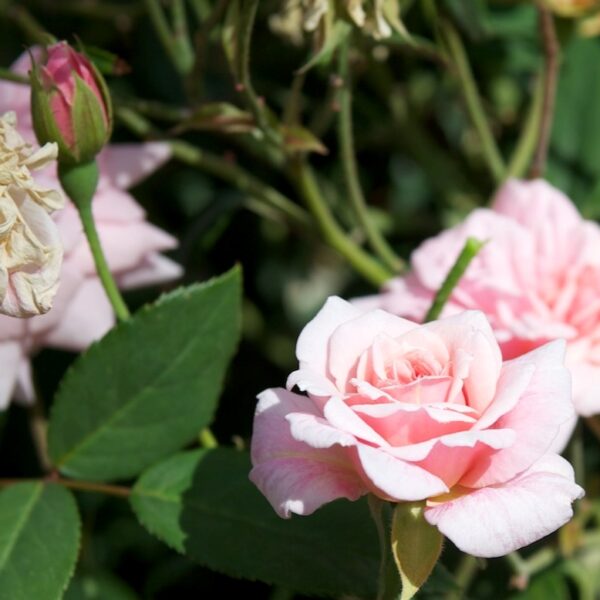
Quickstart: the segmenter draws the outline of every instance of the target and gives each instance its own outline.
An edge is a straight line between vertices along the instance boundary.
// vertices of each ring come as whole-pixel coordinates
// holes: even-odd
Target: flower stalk
[[[347,39],[341,43],[339,51],[339,68],[338,72],[341,83],[338,99],[339,103],[338,130],[338,136],[341,157],[346,187],[355,215],[363,230],[370,246],[384,264],[394,272],[399,272],[403,266],[403,261],[399,258],[375,225],[370,217],[366,201],[360,183],[356,160],[352,122],[352,96],[349,63],[349,43]]]
[[[127,320],[130,314],[114,280],[104,254],[95,224],[92,209],[92,200],[97,187],[99,175],[96,160],[76,166],[59,164],[59,177],[64,190],[73,202],[78,210],[81,221],[95,264],[98,275],[117,317],[121,321]]]

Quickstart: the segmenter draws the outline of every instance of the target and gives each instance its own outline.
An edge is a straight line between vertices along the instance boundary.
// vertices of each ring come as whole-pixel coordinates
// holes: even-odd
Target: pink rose
[[[33,398],[29,357],[43,347],[80,351],[107,332],[115,322],[114,314],[95,271],[94,264],[74,206],[68,201],[66,207],[53,216],[65,247],[60,286],[52,309],[45,315],[27,320],[0,317],[0,360],[3,366],[0,376],[0,408],[5,408],[14,392],[22,401]],[[121,288],[128,289],[171,281],[181,275],[181,267],[159,253],[176,247],[176,239],[146,221],[144,211],[126,190],[135,185],[165,162],[170,156],[169,146],[161,143],[142,144],[115,144],[107,146],[98,157],[100,172],[99,188],[93,202],[93,208],[100,237],[110,266]],[[0,82],[0,113],[9,108],[18,114],[21,132],[26,139],[34,141],[29,104],[28,86]],[[40,171],[37,180],[46,186],[60,188],[53,168]],[[29,67],[29,56],[22,55],[12,68],[17,72],[26,73]]]
[[[411,257],[412,273],[405,278],[393,280],[387,284],[381,295],[357,301],[357,305],[367,309],[376,307],[416,320],[422,320],[433,297],[458,255],[468,236],[489,241],[472,262],[446,305],[444,316],[468,309],[483,310],[490,322],[505,358],[512,358],[557,338],[567,339],[566,364],[573,376],[573,399],[577,413],[586,416],[600,412],[600,229],[596,223],[583,220],[568,197],[544,181],[523,181],[511,180],[499,190],[490,209],[477,209],[462,223],[424,242]]]
[[[316,317],[303,330],[296,345],[300,368],[289,376],[287,389],[269,389],[260,394],[254,424],[251,478],[283,518],[293,513],[310,514],[323,504],[342,497],[354,500],[368,491],[388,501],[426,501],[425,518],[464,551],[477,556],[499,556],[536,541],[566,523],[572,516],[571,502],[584,492],[574,481],[572,467],[549,449],[561,425],[573,415],[569,373],[563,365],[564,341],[552,342],[514,360],[503,363],[497,342],[482,312],[470,311],[422,326],[380,310],[365,312],[338,298],[330,298]],[[295,386],[308,395],[287,391]]]

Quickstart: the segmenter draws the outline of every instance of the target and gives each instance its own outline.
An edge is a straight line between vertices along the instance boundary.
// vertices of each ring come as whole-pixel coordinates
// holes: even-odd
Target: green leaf
[[[132,477],[161,458],[177,450],[194,438],[212,419],[226,368],[235,348],[239,336],[241,279],[239,269],[235,268],[227,274],[203,284],[180,289],[162,298],[155,304],[144,308],[128,321],[117,326],[83,355],[66,375],[56,397],[49,424],[49,451],[51,459],[61,472],[76,478],[103,480]]]
[[[294,152],[307,153],[313,152],[319,154],[324,155],[328,154],[328,150],[324,144],[309,130],[299,125],[282,125],[280,129],[283,137],[283,142],[288,151]]]
[[[402,580],[402,591],[399,600],[410,600],[427,580],[437,562],[442,548],[443,536],[436,528],[428,523],[424,517],[424,508],[422,502],[404,502],[396,505],[393,515],[392,524],[392,552]]]
[[[198,450],[178,454],[151,468],[143,474],[134,487],[131,499],[132,506],[141,523],[152,533],[191,559],[217,571],[233,576],[264,581],[303,593],[338,595],[346,593],[367,598],[375,597],[379,555],[377,537],[364,502],[338,501],[320,509],[310,517],[294,517],[289,520],[281,519],[249,480],[250,461],[246,453],[221,448],[213,450]]]
[[[594,176],[597,172],[597,166],[600,159],[600,112],[596,110],[595,99],[600,92],[600,46],[596,41],[577,39],[568,46],[564,56],[564,61],[557,93],[555,121],[552,133],[552,146],[563,159],[575,162]]]
[[[53,600],[61,598],[74,569],[78,553],[80,525],[76,504],[71,493],[58,484],[28,483],[16,484],[0,492],[0,596],[12,600],[31,600],[36,599]]]

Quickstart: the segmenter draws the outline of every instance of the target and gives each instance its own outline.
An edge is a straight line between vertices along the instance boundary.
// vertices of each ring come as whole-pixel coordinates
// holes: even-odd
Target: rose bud
[[[49,142],[57,142],[59,149],[59,161],[64,164],[79,164],[91,161],[109,140],[112,128],[112,108],[109,94],[103,78],[87,57],[71,48],[66,42],[62,41],[47,48],[47,60],[42,64],[34,64],[31,73],[31,102],[33,123],[36,135],[41,144]]]

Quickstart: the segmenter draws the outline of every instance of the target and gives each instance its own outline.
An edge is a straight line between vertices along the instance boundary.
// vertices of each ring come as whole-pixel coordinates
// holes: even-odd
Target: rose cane
[[[34,130],[40,143],[56,142],[59,149],[59,178],[62,186],[77,208],[103,286],[119,320],[128,319],[129,312],[112,277],[102,249],[92,214],[92,200],[98,184],[99,177],[96,156],[108,141],[112,131],[112,105],[107,87],[101,75],[90,61],[63,41],[47,48],[47,58],[42,65],[33,63],[31,74],[31,105]]]

